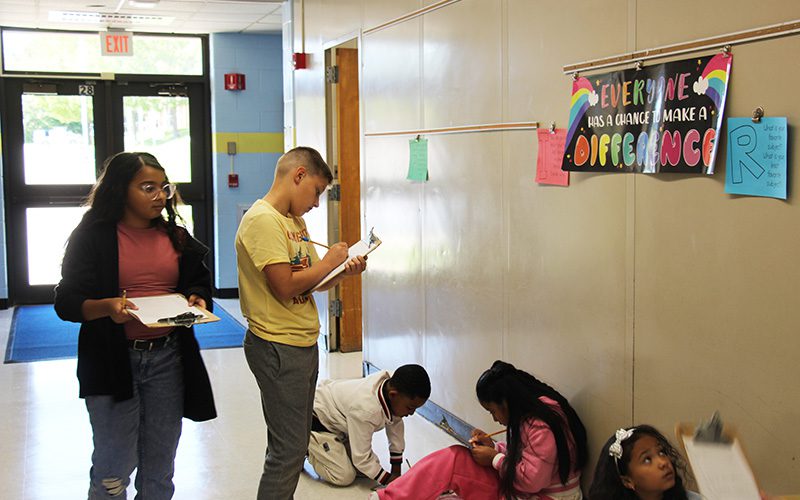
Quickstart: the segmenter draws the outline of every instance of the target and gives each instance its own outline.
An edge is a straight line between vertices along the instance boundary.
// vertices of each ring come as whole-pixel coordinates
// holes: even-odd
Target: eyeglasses
[[[152,198],[152,200],[156,200],[163,191],[167,200],[173,198],[177,191],[177,185],[170,183],[161,186],[151,183],[146,183],[139,186],[139,187],[144,194]]]

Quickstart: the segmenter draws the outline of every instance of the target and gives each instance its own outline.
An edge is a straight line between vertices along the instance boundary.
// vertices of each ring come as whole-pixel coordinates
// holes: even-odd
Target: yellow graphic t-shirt
[[[307,347],[316,344],[320,326],[316,305],[312,296],[297,296],[285,302],[276,298],[269,287],[263,269],[269,264],[290,263],[293,272],[304,270],[320,260],[313,245],[307,242],[308,234],[304,220],[300,217],[285,217],[263,199],[259,199],[243,216],[235,237],[239,285],[240,303],[243,314],[247,320],[249,329],[256,335],[263,339],[293,346]]]

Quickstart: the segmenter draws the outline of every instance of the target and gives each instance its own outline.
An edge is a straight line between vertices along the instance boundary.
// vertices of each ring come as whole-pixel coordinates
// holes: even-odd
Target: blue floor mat
[[[52,305],[32,305],[15,307],[7,344],[5,363],[25,362],[76,357],[78,333],[81,324],[62,321],[56,314]],[[202,349],[237,347],[241,346],[246,328],[215,302],[213,313],[220,317],[220,321],[195,326],[195,335]]]

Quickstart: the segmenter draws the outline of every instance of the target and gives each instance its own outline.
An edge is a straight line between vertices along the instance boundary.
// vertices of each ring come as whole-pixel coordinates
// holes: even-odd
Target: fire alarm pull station
[[[237,73],[224,74],[224,89],[236,91],[245,90],[246,86],[245,81],[245,75]]]
[[[237,144],[233,141],[229,141],[227,144],[227,151],[230,158],[230,172],[228,175],[228,188],[237,188],[239,185],[239,180],[238,175],[234,171],[234,157],[237,153]]]
[[[305,69],[308,67],[308,61],[306,53],[293,53],[292,60],[294,70]]]

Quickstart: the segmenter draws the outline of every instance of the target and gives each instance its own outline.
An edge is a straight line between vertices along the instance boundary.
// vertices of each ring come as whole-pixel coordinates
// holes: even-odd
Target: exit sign
[[[119,31],[108,31],[104,32],[100,32],[101,44],[101,54],[104,56],[133,56],[133,51],[132,34],[127,32]]]

